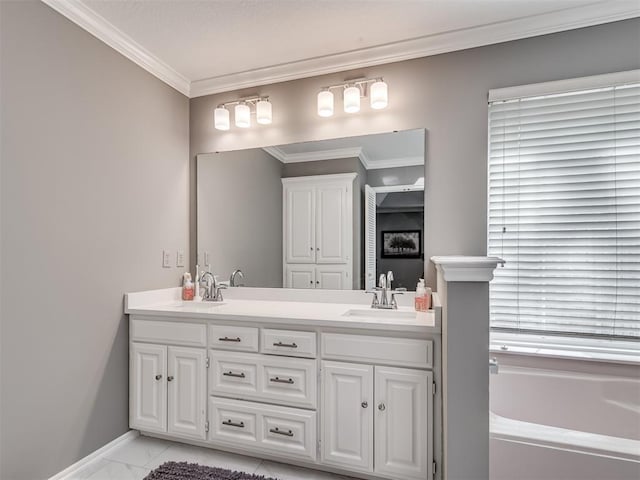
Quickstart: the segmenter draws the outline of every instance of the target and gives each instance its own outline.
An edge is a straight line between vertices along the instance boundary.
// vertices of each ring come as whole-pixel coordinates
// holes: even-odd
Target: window
[[[489,103],[488,254],[506,259],[506,266],[497,269],[490,290],[491,325],[494,331],[592,336],[640,338],[640,70],[573,80],[490,91]]]

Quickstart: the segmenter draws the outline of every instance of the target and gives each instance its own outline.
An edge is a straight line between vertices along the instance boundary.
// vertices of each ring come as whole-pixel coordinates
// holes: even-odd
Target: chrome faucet
[[[394,279],[393,272],[388,270],[387,274],[381,274],[379,278],[378,287],[371,291],[367,291],[367,293],[373,293],[373,298],[371,308],[382,309],[397,309],[398,307],[395,295],[403,294],[405,291],[392,290],[392,283]],[[380,298],[378,298],[378,291],[380,294]]]
[[[240,284],[236,284],[236,276],[239,275],[242,280],[244,280],[244,276],[243,272],[239,269],[235,269],[232,273],[230,277],[230,287],[243,286],[244,286],[244,283]]]
[[[207,271],[202,274],[200,278],[200,286],[204,287],[204,294],[202,300],[214,302],[223,301],[222,291],[221,290],[227,287],[218,283],[215,277],[211,272]]]

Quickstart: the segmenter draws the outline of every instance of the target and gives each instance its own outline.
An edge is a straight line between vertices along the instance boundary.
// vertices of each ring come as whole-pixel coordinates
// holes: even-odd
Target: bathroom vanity
[[[436,467],[441,452],[440,337],[441,309],[436,295],[433,311],[418,314],[411,308],[412,296],[407,294],[397,310],[382,311],[370,309],[370,296],[358,291],[328,292],[270,289],[236,289],[226,290],[224,302],[181,302],[179,288],[128,294],[125,311],[130,315],[130,427],[148,435],[370,479],[423,480],[441,477]]]

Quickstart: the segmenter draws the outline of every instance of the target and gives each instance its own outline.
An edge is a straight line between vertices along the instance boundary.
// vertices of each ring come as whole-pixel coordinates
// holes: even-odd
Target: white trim
[[[362,147],[352,147],[336,149],[296,153],[288,154],[275,145],[271,147],[265,147],[262,149],[283,163],[296,163],[347,158],[356,158],[360,156],[362,152]]]
[[[424,158],[420,156],[412,156],[373,161],[369,159],[362,147],[351,147],[296,153],[287,153],[277,146],[262,147],[264,151],[285,164],[349,158],[358,158],[366,170],[370,170],[411,166],[424,165]]]
[[[283,184],[294,183],[299,183],[308,181],[312,180],[317,181],[328,181],[345,180],[349,180],[353,181],[357,177],[357,173],[353,172],[348,173],[321,175],[282,178],[281,180]]]
[[[455,31],[446,32],[388,44],[310,59],[193,81],[191,85],[191,98],[240,89],[311,77],[407,60],[471,48],[612,22],[640,16],[640,8],[637,4],[609,2],[602,1],[593,4],[536,15]]]
[[[147,50],[127,35],[94,11],[80,0],[41,0],[47,5],[73,22],[148,72],[186,96],[190,96],[191,81]]]
[[[611,339],[557,336],[513,333],[492,331],[490,335],[490,349],[491,353],[508,354],[513,354],[551,358],[555,358],[623,364],[640,365],[640,342]]]
[[[383,160],[374,161],[368,160],[367,161],[366,165],[363,160],[363,165],[369,170],[392,168],[404,167],[409,166],[417,166],[424,165],[424,157],[418,156],[411,156],[407,157],[392,158]]]
[[[640,83],[640,69],[634,70],[597,75],[532,84],[495,89],[489,90],[489,102],[494,102],[510,100],[521,98],[572,92],[572,91],[587,90],[608,87],[633,83]]]
[[[493,273],[498,264],[505,264],[504,260],[497,257],[471,256],[434,256],[430,259],[436,266],[438,273],[443,273],[443,279],[448,282],[490,282],[493,278]]]
[[[459,30],[440,33],[382,45],[330,55],[192,81],[157,57],[94,11],[81,0],[41,0],[46,4],[158,78],[190,98],[287,81],[396,62],[558,32],[617,21],[640,16],[640,7],[632,2],[615,2],[601,1],[591,4]]]
[[[64,480],[72,477],[72,476],[91,462],[101,457],[110,451],[134,439],[139,436],[139,432],[135,430],[129,430],[129,431],[86,456],[48,479],[51,480]]]
[[[381,186],[371,187],[376,193],[376,194],[381,193],[410,192],[411,191],[424,191],[424,184],[419,185],[413,184],[406,184],[402,185]]]

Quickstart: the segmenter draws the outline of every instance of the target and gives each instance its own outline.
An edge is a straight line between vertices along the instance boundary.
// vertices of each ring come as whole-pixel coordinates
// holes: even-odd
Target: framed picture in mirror
[[[405,231],[381,231],[381,243],[382,247],[381,258],[420,258],[421,254],[421,230],[407,230]]]

